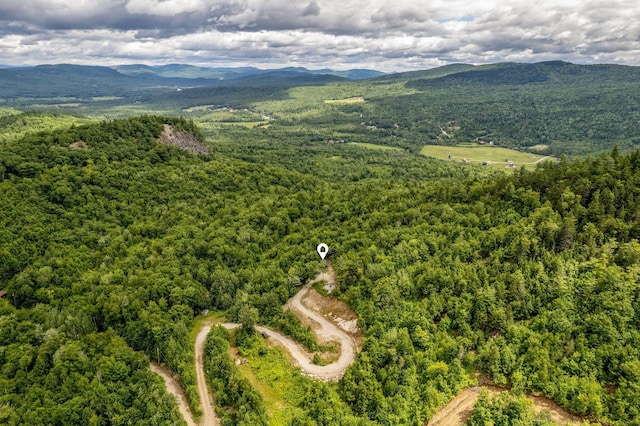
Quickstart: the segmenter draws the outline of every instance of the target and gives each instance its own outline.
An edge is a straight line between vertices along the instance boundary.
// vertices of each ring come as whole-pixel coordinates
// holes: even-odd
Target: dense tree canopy
[[[159,381],[146,368],[149,358],[165,362],[180,375],[193,409],[198,406],[189,329],[201,309],[222,309],[235,321],[251,312],[252,320],[282,329],[313,346],[313,340],[293,316],[283,314],[281,307],[319,268],[315,247],[320,240],[329,243],[340,296],[355,309],[365,336],[363,351],[337,386],[316,383],[304,390],[311,396],[300,405],[302,424],[337,424],[422,424],[455,393],[472,382],[473,369],[481,369],[499,383],[543,393],[575,413],[622,425],[639,424],[640,412],[640,291],[638,284],[640,252],[640,155],[612,153],[593,158],[542,167],[533,172],[519,171],[512,176],[462,172],[455,166],[430,173],[401,171],[402,158],[375,153],[371,176],[332,178],[312,173],[314,156],[302,157],[293,169],[232,159],[222,155],[196,156],[156,142],[164,123],[195,132],[191,121],[143,116],[30,135],[0,144],[0,287],[9,293],[0,304],[0,414],[7,423],[60,424],[119,424],[123,418],[174,424],[178,415]],[[226,338],[221,331],[209,340],[208,350],[224,369],[211,385],[224,390],[228,418],[265,419],[259,394],[247,387],[224,357]],[[340,152],[345,168],[368,160],[347,146]],[[320,393],[341,402],[330,413],[324,405]]]

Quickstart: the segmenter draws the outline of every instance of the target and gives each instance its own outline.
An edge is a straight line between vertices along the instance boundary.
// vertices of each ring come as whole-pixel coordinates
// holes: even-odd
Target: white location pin
[[[317,246],[318,255],[319,254],[321,258],[322,259],[324,260],[327,254],[329,249],[327,245],[323,243],[322,243]]]

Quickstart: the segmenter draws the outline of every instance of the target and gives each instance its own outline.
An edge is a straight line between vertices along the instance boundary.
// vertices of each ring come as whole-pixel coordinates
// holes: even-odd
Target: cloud
[[[303,11],[303,16],[319,16],[321,11],[321,10],[318,4],[315,0],[311,0],[308,4]]]
[[[391,3],[385,0],[23,0],[3,0],[0,4],[0,62],[10,64],[52,62],[96,63],[143,62],[190,62],[272,66],[295,65],[347,67],[367,66],[385,70],[423,68],[454,62],[482,63],[500,61],[529,61],[561,59],[577,62],[617,62],[640,66],[640,6],[635,1],[613,0],[609,2],[568,0],[486,0],[482,2],[463,0],[398,0]]]

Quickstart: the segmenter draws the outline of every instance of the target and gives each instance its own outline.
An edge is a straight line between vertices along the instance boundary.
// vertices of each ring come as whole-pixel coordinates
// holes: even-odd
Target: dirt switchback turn
[[[312,361],[313,354],[309,354],[301,345],[285,335],[262,326],[254,326],[257,331],[266,333],[271,341],[281,346],[287,350],[293,359],[294,363],[301,368],[303,374],[316,379],[327,381],[337,381],[343,376],[346,370],[355,360],[357,353],[357,345],[354,337],[323,315],[308,308],[303,302],[313,284],[319,281],[325,281],[330,284],[334,284],[334,279],[331,273],[322,273],[303,287],[300,291],[287,302],[284,307],[292,310],[300,319],[303,323],[311,321],[315,323],[313,330],[319,340],[326,342],[337,342],[340,347],[340,354],[337,360],[327,365],[316,365]],[[226,323],[222,325],[228,329],[238,328],[240,324]]]
[[[290,309],[302,320],[311,320],[317,324],[313,329],[319,340],[337,342],[340,346],[340,356],[336,361],[324,366],[316,365],[310,360],[311,356],[301,345],[285,335],[262,326],[255,326],[257,331],[266,333],[271,341],[285,348],[290,354],[296,364],[301,367],[302,373],[316,379],[328,381],[337,381],[343,376],[346,370],[355,360],[357,353],[357,344],[353,337],[323,315],[308,308],[303,304],[303,300],[314,283],[323,280],[332,285],[335,281],[331,273],[322,273],[306,285],[293,297],[288,301],[285,307]],[[211,395],[207,386],[204,370],[204,348],[207,336],[211,329],[211,323],[205,323],[199,331],[195,343],[195,363],[197,383],[201,402],[202,417],[199,425],[208,426],[217,426],[221,424],[215,412]],[[167,372],[152,363],[151,369],[161,375],[165,381],[168,391],[177,396],[180,410],[189,426],[195,425],[187,406],[182,390],[176,380]],[[228,329],[238,328],[241,324],[231,323],[224,323],[220,324]]]
[[[355,360],[357,353],[357,347],[354,338],[331,321],[319,313],[309,309],[302,303],[310,288],[317,281],[323,280],[334,282],[329,274],[321,274],[313,281],[309,282],[306,286],[287,302],[285,306],[289,308],[305,323],[305,317],[318,325],[312,329],[320,340],[338,342],[340,346],[340,355],[336,361],[323,366],[313,364],[296,343],[281,335],[271,332],[274,337],[287,348],[302,370],[303,374],[324,380],[337,381],[343,376],[345,371]]]
[[[427,426],[461,426],[469,419],[473,411],[474,405],[478,398],[482,389],[486,389],[492,395],[496,395],[508,389],[486,384],[482,384],[464,389],[447,404],[436,413],[427,424]],[[543,411],[548,411],[553,422],[559,424],[572,426],[581,424],[585,420],[578,416],[571,414],[554,402],[544,397],[530,395],[526,395],[528,399],[533,402],[535,412],[539,413]]]

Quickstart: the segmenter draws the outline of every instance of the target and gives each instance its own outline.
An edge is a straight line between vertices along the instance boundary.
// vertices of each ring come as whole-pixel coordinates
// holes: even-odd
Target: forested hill
[[[610,150],[616,142],[624,149],[635,149],[640,143],[640,130],[638,116],[640,109],[638,81],[640,77],[640,68],[620,65],[579,65],[557,61],[531,64],[509,63],[478,66],[454,65],[433,70],[379,77],[376,81],[392,83],[405,80],[405,89],[412,89],[413,93],[376,97],[372,101],[379,108],[380,124],[387,127],[399,126],[395,133],[403,138],[419,141],[429,140],[441,144],[452,144],[479,140],[494,141],[500,145],[518,148],[536,147],[539,152],[553,153],[582,154]]]
[[[8,291],[0,306],[0,424],[180,424],[181,420],[160,379],[148,370],[149,359],[164,362],[179,374],[193,409],[198,405],[189,332],[201,309],[219,309],[236,322],[253,306],[259,323],[278,328],[313,347],[308,330],[280,308],[320,267],[315,248],[320,240],[331,246],[329,256],[337,274],[338,292],[355,310],[365,337],[362,353],[336,386],[306,380],[296,392],[300,397],[291,409],[300,425],[424,424],[440,406],[472,381],[476,368],[518,391],[536,391],[548,396],[573,412],[619,425],[637,425],[640,418],[640,291],[638,287],[640,268],[640,155],[617,153],[496,177],[424,179],[403,173],[335,182],[287,169],[229,159],[217,153],[200,157],[157,142],[165,124],[198,134],[190,120],[138,117],[34,134],[0,144],[0,288]],[[268,419],[257,392],[248,398],[233,366],[225,364],[231,384],[225,396],[227,423],[266,424]]]
[[[181,88],[256,84],[263,85],[272,80],[277,85],[300,86],[373,77],[383,73],[370,70],[358,70],[335,71],[328,69],[312,71],[305,68],[289,68],[266,70],[251,67],[239,68],[207,68],[176,64],[155,67],[140,65],[109,67],[65,64],[55,64],[0,69],[0,102],[8,102],[12,105],[23,105],[27,99],[66,101],[79,99],[85,101],[95,97],[124,98],[129,101],[145,99],[152,93],[166,93]],[[294,80],[287,84],[286,79]]]
[[[333,139],[401,147],[416,153],[426,144],[448,145],[493,141],[495,145],[555,156],[566,154],[570,156],[607,152],[617,145],[625,152],[636,149],[640,143],[640,106],[639,67],[606,64],[582,65],[554,61],[535,63],[505,63],[482,65],[454,64],[433,69],[379,76],[359,70],[341,72],[295,68],[260,70],[253,68],[206,68],[178,65],[155,67],[135,65],[112,68],[69,65],[51,65],[28,68],[0,69],[0,106],[73,113],[102,118],[124,117],[146,113],[184,115],[197,121],[205,128],[217,128],[220,122],[246,122],[248,126],[257,126],[250,133],[269,133],[272,140],[294,138],[299,131],[321,133],[325,140]]]

